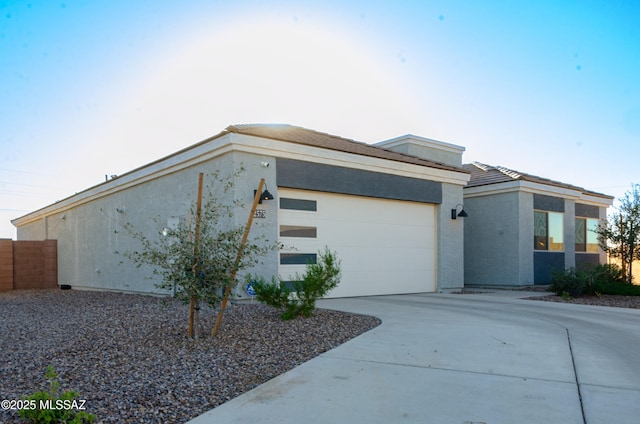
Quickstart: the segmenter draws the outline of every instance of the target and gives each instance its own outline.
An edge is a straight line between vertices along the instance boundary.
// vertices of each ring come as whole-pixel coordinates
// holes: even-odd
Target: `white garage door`
[[[279,202],[278,222],[281,242],[286,246],[280,253],[279,275],[285,280],[293,280],[296,272],[303,273],[306,262],[314,259],[314,255],[325,246],[336,252],[341,261],[342,277],[340,285],[330,293],[328,297],[340,297],[427,292],[435,292],[435,206],[429,204],[279,188],[278,193]]]

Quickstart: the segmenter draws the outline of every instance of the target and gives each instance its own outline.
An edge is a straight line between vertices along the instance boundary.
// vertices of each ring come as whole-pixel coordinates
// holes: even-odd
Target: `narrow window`
[[[317,260],[317,254],[313,253],[280,253],[280,265],[297,265],[316,264]]]
[[[547,214],[544,212],[534,211],[534,250],[548,250],[547,227],[548,227],[547,220]]]
[[[598,220],[595,219],[576,217],[576,232],[575,236],[576,240],[576,244],[575,248],[576,252],[588,252],[597,253],[599,249],[597,229],[598,229]]]
[[[295,284],[299,282],[298,280],[288,280],[284,281],[280,281],[280,287],[290,290],[292,292],[296,292],[296,289]]]
[[[584,252],[587,250],[586,231],[586,218],[576,218],[575,223],[575,248],[576,252]]]
[[[548,212],[548,221],[549,225],[548,229],[549,235],[549,239],[548,243],[549,247],[548,250],[555,251],[563,251],[564,249],[563,234],[564,236],[563,227],[563,219],[564,217],[562,213]]]
[[[599,251],[598,233],[597,233],[599,222],[597,219],[587,219],[586,234],[587,252],[591,252],[596,253]]]
[[[317,227],[304,226],[282,225],[280,227],[280,237],[289,237],[312,238],[317,238]]]
[[[296,210],[307,211],[317,211],[317,202],[314,200],[297,199],[289,198],[280,198],[280,209]]]

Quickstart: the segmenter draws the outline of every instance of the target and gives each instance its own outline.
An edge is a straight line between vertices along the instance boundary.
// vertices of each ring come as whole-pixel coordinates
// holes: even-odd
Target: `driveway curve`
[[[497,290],[478,294],[422,294],[321,300],[319,307],[377,316],[382,319],[382,325],[320,356],[193,420],[190,424],[271,422],[276,423],[397,423],[508,424],[519,423],[634,424],[640,421],[640,310],[545,302],[521,299],[538,293]]]

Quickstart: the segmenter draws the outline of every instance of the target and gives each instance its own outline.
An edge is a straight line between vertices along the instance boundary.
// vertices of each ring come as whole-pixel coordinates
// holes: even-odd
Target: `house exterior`
[[[464,189],[464,209],[469,215],[465,220],[465,245],[464,250],[465,286],[519,286],[550,283],[552,271],[598,263],[606,263],[606,255],[599,247],[595,229],[600,221],[606,219],[606,209],[613,203],[613,197],[574,186],[501,167],[474,162],[463,166],[471,175],[470,182]]]
[[[114,178],[12,221],[16,227],[19,240],[58,240],[58,282],[79,289],[159,293],[148,269],[138,269],[115,252],[136,249],[136,242],[122,229],[126,223],[151,237],[160,235],[163,226],[169,227],[189,218],[188,210],[196,201],[198,173],[209,175],[216,169],[223,175],[244,169],[232,192],[218,199],[224,202],[238,200],[245,206],[233,216],[233,224],[245,224],[259,179],[263,178],[274,200],[265,200],[260,206],[250,233],[282,242],[285,248],[262,257],[262,264],[252,271],[269,278],[273,275],[288,276],[304,270],[304,264],[326,245],[337,253],[342,262],[342,283],[328,295],[338,297],[460,290],[464,283],[464,237],[462,220],[451,220],[450,210],[463,202],[463,188],[470,179],[470,172],[462,168],[462,147],[409,135],[375,145],[371,145],[316,131],[288,125],[231,125],[215,136],[161,159]]]

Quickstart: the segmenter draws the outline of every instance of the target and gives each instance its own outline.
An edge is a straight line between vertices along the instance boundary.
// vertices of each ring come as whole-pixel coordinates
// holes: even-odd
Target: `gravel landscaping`
[[[44,375],[47,365],[53,365],[63,390],[76,390],[86,402],[87,412],[97,414],[99,423],[183,423],[338,345],[380,324],[378,318],[318,309],[313,317],[282,321],[277,310],[260,304],[236,304],[228,306],[217,338],[208,337],[215,321],[216,312],[208,308],[200,311],[207,338],[193,340],[186,337],[188,307],[172,299],[130,294],[53,290],[25,290],[0,293],[0,396],[4,399],[16,399],[48,388]],[[0,410],[0,423],[21,423],[17,412]]]
[[[527,298],[533,300],[578,304],[613,307],[630,308],[640,309],[640,296],[624,296],[612,295],[590,296],[585,296],[576,298],[564,299],[563,297],[555,295],[549,295],[545,296],[538,296]]]

